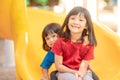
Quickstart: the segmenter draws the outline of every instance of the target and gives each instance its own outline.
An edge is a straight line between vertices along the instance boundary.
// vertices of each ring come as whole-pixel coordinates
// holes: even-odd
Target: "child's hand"
[[[39,80],[48,80],[50,79],[44,77]]]
[[[78,77],[78,80],[82,80],[82,78],[80,77]]]
[[[76,80],[82,80],[82,78],[79,74],[79,71],[77,71],[74,73],[76,77]]]

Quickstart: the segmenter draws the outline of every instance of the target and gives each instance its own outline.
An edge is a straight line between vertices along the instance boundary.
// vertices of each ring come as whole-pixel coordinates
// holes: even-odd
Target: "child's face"
[[[71,33],[82,33],[82,32],[86,27],[86,20],[84,16],[85,15],[78,13],[80,14],[70,16],[69,18],[68,25],[69,29]]]
[[[51,34],[47,34],[49,35],[45,37],[46,42],[49,47],[52,47],[57,39],[58,37],[59,36],[55,33],[49,33]]]

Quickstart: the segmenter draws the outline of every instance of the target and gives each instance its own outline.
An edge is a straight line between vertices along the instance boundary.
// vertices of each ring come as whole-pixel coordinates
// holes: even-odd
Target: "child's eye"
[[[70,19],[75,19],[75,17],[73,16],[71,16]]]
[[[51,38],[45,38],[45,40],[49,40]]]
[[[85,20],[80,18],[79,21],[83,21]]]
[[[79,21],[83,21],[81,18]]]
[[[53,38],[58,36],[55,35],[52,36]]]
[[[76,18],[73,17],[70,19],[74,20]]]
[[[54,37],[55,37],[55,35],[51,36]]]

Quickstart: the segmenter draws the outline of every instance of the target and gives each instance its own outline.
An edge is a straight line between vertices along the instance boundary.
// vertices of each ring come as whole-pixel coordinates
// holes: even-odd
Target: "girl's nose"
[[[53,41],[53,38],[50,38],[50,41]]]
[[[80,21],[77,19],[75,19],[74,22],[76,24],[80,24]]]

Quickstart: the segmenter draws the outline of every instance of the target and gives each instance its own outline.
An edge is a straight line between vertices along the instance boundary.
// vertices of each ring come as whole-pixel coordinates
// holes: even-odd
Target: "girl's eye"
[[[70,19],[75,19],[75,17],[73,16],[71,16]]]
[[[45,40],[49,40],[51,38],[45,38]]]
[[[56,35],[52,35],[53,38],[58,36],[56,36]]]
[[[79,19],[79,21],[84,21],[81,19]]]
[[[55,35],[51,36],[54,37],[55,37]]]
[[[73,20],[76,18],[72,17],[70,18]]]

